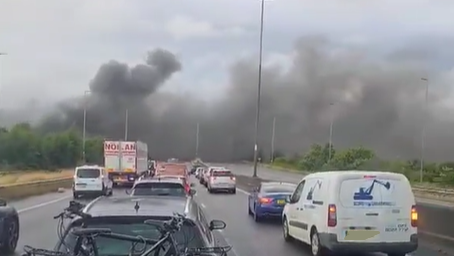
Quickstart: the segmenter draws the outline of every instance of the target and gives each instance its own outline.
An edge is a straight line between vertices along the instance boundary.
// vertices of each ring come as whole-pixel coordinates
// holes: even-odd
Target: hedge
[[[12,129],[0,128],[0,171],[23,170],[56,170],[60,168],[70,168],[82,163],[82,148],[83,143],[81,134],[75,130],[68,130],[64,132],[46,134],[34,129],[27,123],[16,124]],[[102,164],[103,158],[103,138],[88,138],[86,141],[86,163]]]
[[[372,170],[398,172],[406,175],[409,180],[413,182],[419,182],[420,178],[420,159],[404,161],[393,161],[382,159],[376,155],[373,150],[359,146],[341,150],[337,150],[331,146],[331,160],[329,156],[330,149],[329,144],[322,145],[318,144],[313,144],[309,150],[303,154],[290,156],[275,157],[274,161],[272,165],[290,169],[312,172],[318,171],[341,170]],[[435,183],[449,185],[454,185],[454,162],[435,163],[433,162],[425,162],[423,168],[423,182]]]

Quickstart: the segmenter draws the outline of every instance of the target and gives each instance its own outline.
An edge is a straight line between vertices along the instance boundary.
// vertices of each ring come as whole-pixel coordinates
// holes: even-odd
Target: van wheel
[[[314,229],[311,235],[311,251],[313,256],[321,256],[323,255],[322,250],[322,248],[320,244],[320,241],[317,230],[315,229]]]
[[[289,233],[289,225],[288,221],[285,216],[282,223],[283,231],[283,236],[285,241],[287,242],[291,242],[293,239]]]
[[[107,196],[108,194],[108,190],[106,188],[104,184],[102,186],[102,191],[101,192],[102,196]]]
[[[73,193],[73,199],[78,199],[79,197],[78,193],[74,192]]]

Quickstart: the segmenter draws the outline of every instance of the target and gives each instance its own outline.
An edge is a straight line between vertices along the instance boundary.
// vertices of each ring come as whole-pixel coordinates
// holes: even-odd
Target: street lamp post
[[[254,148],[254,158],[253,177],[257,177],[257,168],[258,162],[257,164],[258,156],[258,135],[259,131],[260,111],[261,89],[262,69],[263,47],[263,32],[264,18],[265,0],[262,0],[261,3],[260,25],[259,48],[259,54],[258,77],[258,85],[257,92],[256,111],[255,129]]]
[[[128,140],[128,136],[129,122],[129,109],[126,109],[125,114],[125,129],[124,140],[126,141]]]
[[[0,91],[2,86],[1,80],[2,82],[2,77],[1,66],[1,62],[0,65]],[[0,56],[4,56],[8,55],[8,54],[4,52],[0,52]],[[2,115],[1,110],[1,103],[0,105],[0,120]],[[0,98],[1,96],[1,91],[0,93]]]
[[[276,117],[274,117],[273,120],[272,130],[271,147],[271,161],[273,164],[274,160],[275,144],[275,138],[276,122]]]
[[[420,79],[426,83],[425,90],[425,97],[424,108],[422,129],[421,138],[421,146],[420,167],[420,182],[423,182],[424,159],[425,155],[425,145],[426,129],[428,112],[429,98],[428,100],[429,92],[429,79],[427,78],[422,78]]]
[[[333,130],[334,116],[332,110],[332,106],[334,106],[334,103],[330,103],[330,123],[329,140],[329,155],[328,162],[330,162],[332,157],[332,148]]]
[[[200,125],[201,124],[197,123],[196,130],[196,148],[195,157],[198,158],[199,152],[199,139]]]
[[[85,164],[86,158],[86,132],[87,106],[87,95],[88,95],[92,92],[88,90],[87,90],[85,91],[84,92],[84,101],[83,120],[83,125],[82,146],[83,147],[82,152],[83,161]]]

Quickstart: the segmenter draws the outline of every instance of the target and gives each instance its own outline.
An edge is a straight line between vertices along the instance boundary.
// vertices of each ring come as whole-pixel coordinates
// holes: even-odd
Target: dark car
[[[248,197],[248,209],[249,215],[253,216],[255,221],[258,222],[264,218],[269,217],[281,218],[284,207],[291,195],[295,191],[296,185],[291,183],[279,182],[262,182],[258,187],[253,189],[252,193]]]
[[[157,177],[145,179],[138,181],[134,184],[132,189],[127,193],[133,196],[179,196],[181,197],[192,196],[195,194],[195,190],[191,190],[185,179],[177,177],[171,176],[157,176]]]
[[[175,213],[185,214],[186,218],[182,228],[173,235],[178,244],[179,249],[189,248],[210,247],[217,246],[212,231],[216,229],[221,229],[225,228],[225,223],[218,220],[214,220],[209,222],[201,207],[193,200],[183,197],[163,197],[159,196],[153,197],[148,196],[146,197],[99,197],[87,205],[83,212],[91,215],[89,219],[76,218],[69,223],[61,241],[56,245],[55,250],[64,252],[67,248],[74,249],[77,237],[71,231],[76,229],[84,224],[89,228],[109,228],[113,232],[128,235],[145,237],[148,239],[159,239],[161,234],[155,227],[144,223],[147,220],[165,221],[170,220]],[[128,255],[130,251],[131,245],[131,241],[121,241],[103,237],[95,237],[96,243],[98,248],[99,256],[118,255]]]
[[[6,201],[0,198],[0,255],[6,255],[14,252],[16,248],[19,237],[19,220],[18,213],[14,207],[7,205]]]

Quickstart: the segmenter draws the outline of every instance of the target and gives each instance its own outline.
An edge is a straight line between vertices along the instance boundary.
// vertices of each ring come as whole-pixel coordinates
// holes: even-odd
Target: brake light
[[[411,209],[411,226],[413,227],[417,227],[418,221],[418,215],[417,210],[415,205],[413,205]]]
[[[328,218],[327,223],[328,227],[335,227],[337,224],[337,212],[336,205],[334,204],[330,204],[328,207]]]
[[[270,198],[259,198],[259,202],[262,204],[267,204],[271,203],[272,199]]]

